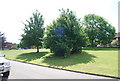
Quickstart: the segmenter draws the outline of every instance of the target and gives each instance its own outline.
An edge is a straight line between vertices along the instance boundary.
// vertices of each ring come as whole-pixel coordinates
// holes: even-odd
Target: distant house
[[[12,43],[8,42],[3,42],[3,41],[0,37],[0,50],[4,49],[2,50],[10,49],[14,49],[15,47],[16,46]]]
[[[117,41],[117,47],[120,47],[120,32],[118,32],[113,39],[113,40]]]
[[[4,46],[5,49],[10,49],[15,48],[14,44],[9,42],[6,42]]]
[[[113,39],[113,40],[117,40],[120,41],[120,32],[118,32]]]

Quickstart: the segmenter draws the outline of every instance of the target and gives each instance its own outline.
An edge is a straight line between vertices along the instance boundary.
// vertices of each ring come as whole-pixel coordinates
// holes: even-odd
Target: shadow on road
[[[8,77],[2,77],[1,81],[8,81]]]
[[[80,54],[76,54],[71,56],[67,58],[61,58],[53,56],[49,57],[51,56],[46,57],[43,61],[43,63],[45,63],[51,66],[59,67],[63,68],[69,66],[79,64],[85,64],[93,62],[95,62],[95,58],[98,58],[96,56],[86,53],[88,52],[83,52]]]
[[[37,52],[33,52],[29,53],[24,53],[20,55],[18,55],[16,59],[18,59],[26,61],[30,61],[38,59],[49,53],[50,52],[43,52],[35,53]]]

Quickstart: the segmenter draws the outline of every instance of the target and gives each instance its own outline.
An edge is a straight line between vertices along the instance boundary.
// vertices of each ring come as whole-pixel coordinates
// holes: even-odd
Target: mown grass
[[[40,49],[40,53],[36,53],[36,50],[35,49],[21,50],[10,50],[0,51],[6,55],[6,58],[13,59],[21,61],[23,61],[31,63],[43,65],[48,66],[60,68],[72,70],[86,72],[92,73],[105,75],[114,76],[118,77],[118,50],[114,49],[109,50],[105,48],[103,49],[98,50],[100,49],[92,50],[86,49],[85,48],[81,54],[78,53],[78,54],[71,55],[70,57],[66,58],[57,57],[53,56],[49,49]]]
[[[95,48],[88,47],[84,47],[83,50],[89,50],[100,51],[100,50],[103,51],[108,51],[106,50],[111,51],[116,51],[120,50],[119,48],[101,48],[93,47]]]

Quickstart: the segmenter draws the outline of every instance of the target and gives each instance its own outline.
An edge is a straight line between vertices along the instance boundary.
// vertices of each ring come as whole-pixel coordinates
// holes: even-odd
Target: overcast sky
[[[52,22],[54,18],[55,19],[56,19],[60,13],[58,9],[62,9],[60,8],[66,9],[68,8],[73,11],[76,12],[77,17],[79,18],[83,18],[85,16],[83,15],[91,14],[95,14],[103,17],[116,28],[117,32],[118,30],[118,1],[120,0],[1,0],[0,3],[0,31],[1,31],[6,34],[5,35],[7,39],[8,42],[19,43],[19,39],[22,37],[20,36],[23,32],[24,25],[21,23],[24,22],[32,16],[32,13],[36,11],[37,10],[43,15],[45,22],[45,26]]]

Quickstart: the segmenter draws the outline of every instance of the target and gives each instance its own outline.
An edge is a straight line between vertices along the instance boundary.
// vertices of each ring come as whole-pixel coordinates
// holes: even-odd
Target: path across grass
[[[36,53],[36,49],[19,50],[10,50],[0,51],[1,52],[5,54],[6,56],[6,58],[22,61],[25,61],[26,62],[38,64],[48,66],[60,68],[72,70],[79,71],[92,73],[105,75],[114,76],[118,77],[118,50],[116,50],[116,48],[110,50],[106,50],[105,48],[101,50],[97,49],[99,50],[89,50],[85,49],[81,54],[75,54],[67,58],[61,58],[53,56],[52,53],[50,53],[49,49],[40,49],[40,53]]]

